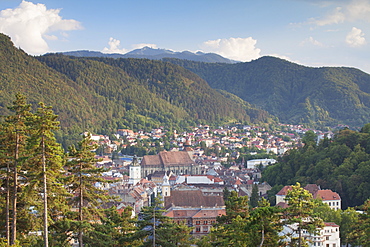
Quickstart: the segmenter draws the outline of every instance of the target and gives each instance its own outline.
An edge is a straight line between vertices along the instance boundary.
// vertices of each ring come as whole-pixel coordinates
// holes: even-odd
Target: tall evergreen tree
[[[45,247],[49,246],[49,241],[48,237],[49,233],[48,229],[49,223],[48,217],[49,213],[48,201],[59,197],[59,195],[65,196],[66,194],[63,184],[60,183],[61,174],[63,174],[63,151],[60,145],[56,141],[53,131],[59,129],[59,123],[56,116],[51,108],[46,106],[41,102],[37,111],[34,115],[31,126],[32,132],[28,144],[28,150],[30,154],[29,160],[28,175],[29,177],[28,194],[36,196],[42,195],[43,207],[44,245]],[[53,202],[52,209],[60,208],[60,205],[55,205]],[[49,196],[49,190],[52,196]],[[30,192],[37,192],[36,194]],[[55,210],[52,210],[55,214]]]
[[[251,208],[254,208],[258,206],[259,197],[259,193],[258,186],[257,184],[253,184],[252,189],[251,197],[250,200],[250,204]]]
[[[138,231],[134,234],[133,238],[142,241],[142,246],[164,246],[173,247],[180,246],[189,247],[191,246],[190,233],[193,230],[184,224],[176,224],[168,217],[163,215],[164,211],[161,200],[157,198],[154,201],[152,206],[146,207],[143,208],[140,215],[137,223]]]
[[[93,151],[97,149],[97,144],[94,144],[89,134],[84,134],[83,139],[79,142],[77,147],[71,146],[69,149],[68,174],[69,172],[68,186],[74,195],[70,202],[72,206],[78,208],[77,226],[79,246],[83,247],[83,237],[84,231],[89,228],[90,223],[89,222],[98,220],[99,217],[103,217],[101,210],[101,206],[110,199],[110,198],[104,190],[96,186],[98,182],[101,184],[109,182],[104,179],[101,176],[105,169],[96,167],[97,160]]]
[[[17,207],[19,192],[19,183],[18,181],[19,177],[25,174],[20,170],[22,165],[26,159],[25,148],[29,132],[29,121],[32,114],[30,113],[31,105],[26,103],[26,97],[18,92],[12,106],[8,107],[13,113],[5,118],[4,126],[7,140],[5,148],[9,156],[9,166],[8,172],[11,172],[12,181],[12,185],[9,184],[8,190],[10,190],[9,194],[11,198],[9,208],[11,214],[9,217],[11,221],[9,243],[12,245],[16,243],[17,235]]]

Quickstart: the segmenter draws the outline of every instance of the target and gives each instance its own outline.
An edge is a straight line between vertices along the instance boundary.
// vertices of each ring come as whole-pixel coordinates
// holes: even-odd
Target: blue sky
[[[271,55],[304,65],[316,67],[327,66],[339,66],[356,67],[370,74],[370,0],[342,0],[330,1],[308,0],[174,0],[62,0],[30,0],[26,1],[16,0],[0,0],[0,31],[10,36],[15,44],[30,54],[35,55],[51,52],[82,50],[102,51],[108,53],[125,53],[131,50],[145,46],[181,51],[187,50],[192,51],[214,52],[232,59],[242,61],[250,61],[262,56]]]

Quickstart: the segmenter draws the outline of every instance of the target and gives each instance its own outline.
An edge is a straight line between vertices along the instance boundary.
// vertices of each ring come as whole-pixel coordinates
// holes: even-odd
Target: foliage
[[[218,217],[214,228],[207,239],[208,243],[203,240],[198,241],[199,246],[281,246],[279,234],[282,228],[280,221],[281,217],[280,209],[276,207],[271,207],[267,200],[263,199],[259,202],[258,206],[249,211],[248,197],[244,196],[239,197],[235,191],[231,191],[225,202],[226,206],[226,215]]]
[[[281,187],[281,185],[293,184],[299,182],[305,185],[311,183],[320,185],[322,189],[330,189],[337,192],[341,197],[343,208],[358,206],[363,204],[366,199],[370,198],[370,164],[369,160],[370,156],[370,134],[366,131],[369,125],[368,124],[363,127],[363,131],[356,131],[347,129],[339,130],[332,139],[325,138],[317,144],[313,135],[310,131],[303,139],[307,144],[302,148],[289,150],[282,157],[278,158],[278,162],[273,165],[268,166],[262,173],[262,179],[271,185]]]
[[[345,124],[355,127],[359,127],[367,123],[370,116],[370,90],[369,86],[370,76],[362,71],[351,68],[336,68],[332,67],[320,68],[311,68],[292,63],[278,58],[266,56],[250,62],[232,64],[206,63],[175,59],[162,59],[166,61],[179,65],[195,73],[208,82],[212,88],[224,90],[239,97],[252,105],[256,105],[270,114],[278,117],[281,122],[292,124],[308,124],[314,127],[334,126],[338,124]]]
[[[107,192],[97,186],[98,183],[107,183],[107,181],[101,177],[104,170],[105,169],[96,167],[96,162],[95,155],[92,151],[96,149],[97,145],[93,143],[89,133],[84,135],[82,140],[79,142],[77,147],[73,146],[69,147],[69,160],[67,164],[69,177],[68,175],[67,181],[68,187],[75,196],[70,198],[70,204],[78,209],[78,214],[75,219],[78,227],[78,236],[80,245],[82,246],[84,233],[90,231],[91,228],[90,223],[98,220],[103,217],[101,210],[102,205],[112,199],[105,193]]]
[[[301,235],[303,229],[312,234],[317,232],[317,228],[323,227],[323,223],[322,219],[315,215],[313,210],[315,206],[315,202],[312,197],[312,194],[308,191],[301,187],[299,183],[296,183],[296,185],[293,185],[291,190],[288,191],[285,199],[289,207],[285,209],[284,216],[284,224],[289,225],[296,225],[297,227],[294,231],[298,232],[298,238],[291,237],[291,241],[290,246],[295,246],[293,243],[299,242],[297,246],[301,246],[305,241]]]
[[[253,184],[252,189],[251,197],[250,200],[250,204],[251,208],[254,208],[258,206],[259,197],[259,193],[258,186],[257,184]]]
[[[143,208],[137,222],[138,231],[134,232],[133,239],[142,241],[142,246],[165,246],[172,247],[179,246],[190,247],[192,243],[190,236],[192,229],[184,224],[177,224],[173,222],[169,217],[163,215],[164,211],[161,205],[162,203],[159,198],[156,198],[152,206],[146,207]]]

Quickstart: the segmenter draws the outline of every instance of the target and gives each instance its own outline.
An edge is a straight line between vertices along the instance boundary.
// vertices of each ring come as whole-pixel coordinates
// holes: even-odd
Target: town
[[[108,136],[91,134],[91,139],[101,148],[96,152],[104,154],[96,157],[101,160],[96,164],[107,169],[103,176],[109,183],[97,185],[119,199],[116,205],[118,212],[129,206],[133,209],[133,215],[139,215],[142,208],[151,205],[153,199],[159,195],[163,198],[164,215],[170,217],[175,223],[185,222],[187,226],[193,227],[192,235],[196,237],[208,234],[219,216],[226,215],[224,196],[225,191],[235,191],[240,196],[254,197],[253,193],[257,193],[258,198],[268,198],[267,192],[272,188],[269,184],[261,180],[261,169],[276,162],[276,157],[284,154],[287,150],[302,146],[301,138],[308,131],[313,131],[318,137],[318,143],[323,137],[331,138],[334,133],[306,129],[299,125],[285,125],[281,124],[279,130],[269,132],[264,127],[252,126],[227,127],[212,129],[206,125],[193,128],[192,131],[179,133],[173,131],[170,136],[163,128],[155,129],[148,133],[141,131],[137,133],[128,129],[119,129],[114,136],[115,140],[111,140]],[[326,222],[320,234],[312,236],[306,234],[304,238],[312,240],[310,246],[340,246],[339,226],[331,222]],[[341,202],[340,195],[330,190],[321,190],[320,186],[311,184],[304,187],[312,194],[313,198],[319,198],[331,208],[336,210],[341,208]],[[287,185],[276,194],[275,204],[283,208],[288,207],[285,197],[291,186]],[[294,225],[284,226],[284,234],[288,235],[294,230]],[[141,150],[142,156],[138,156],[129,150]],[[144,153],[138,145],[147,149]],[[150,148],[158,152],[150,152]]]

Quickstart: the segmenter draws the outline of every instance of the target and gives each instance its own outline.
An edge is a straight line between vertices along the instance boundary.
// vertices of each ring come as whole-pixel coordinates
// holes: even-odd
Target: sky
[[[370,0],[332,0],[327,1],[313,0],[158,0],[9,0],[0,0],[0,32],[10,36],[15,45],[31,55],[37,55],[53,52],[84,50],[99,51],[106,53],[126,53],[132,50],[146,46],[177,51],[199,51],[216,53],[231,59],[244,62],[251,61],[263,56],[276,56],[303,65],[312,67],[335,66],[355,67],[370,74]]]

